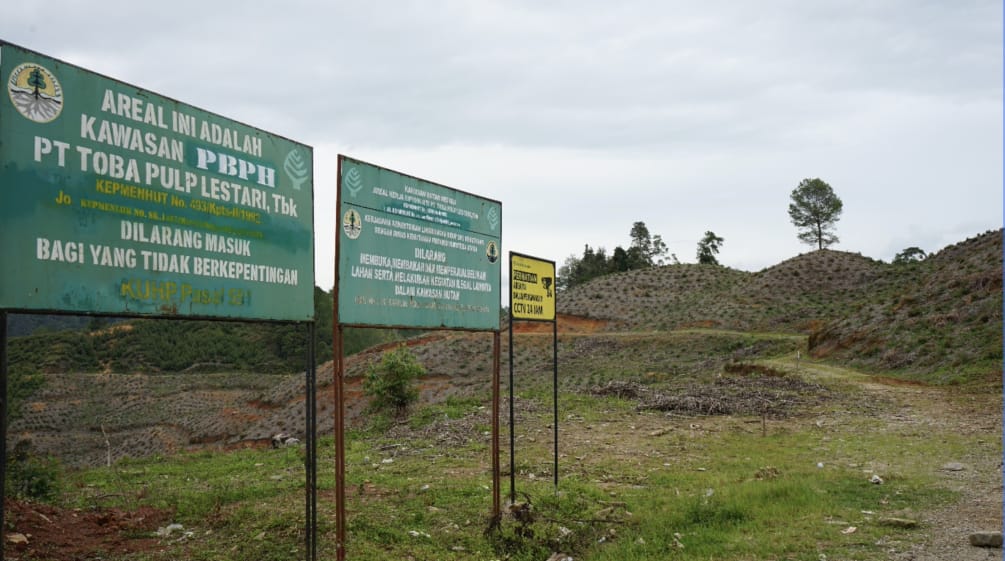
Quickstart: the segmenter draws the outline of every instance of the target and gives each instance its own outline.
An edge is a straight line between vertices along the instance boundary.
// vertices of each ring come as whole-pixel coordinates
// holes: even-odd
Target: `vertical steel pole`
[[[553,420],[554,444],[554,485],[557,493],[559,478],[558,474],[559,458],[559,436],[558,425],[559,421],[558,402],[558,358],[557,317],[552,321],[553,325],[553,394],[554,416]]]
[[[500,520],[501,511],[500,488],[500,462],[499,421],[500,387],[501,341],[500,333],[497,329],[493,334],[493,366],[492,389],[492,456],[493,492],[492,519],[494,523]]]
[[[335,361],[335,366],[333,375],[335,410],[334,428],[335,436],[336,489],[336,561],[344,561],[346,554],[345,474],[344,409],[343,382],[344,374],[343,343],[343,335],[341,325],[335,323],[334,328],[333,350]]]
[[[344,397],[343,392],[344,362],[343,333],[339,313],[340,303],[339,299],[340,273],[339,263],[341,250],[340,243],[338,210],[341,206],[342,168],[343,156],[339,155],[337,170],[335,247],[334,266],[334,283],[332,291],[333,301],[333,375],[335,452],[336,474],[336,561],[343,561],[345,557],[346,524],[345,499]]]
[[[515,447],[514,394],[514,346],[512,306],[512,294],[511,296],[509,319],[509,347],[508,351],[509,361],[509,422],[510,456],[510,504],[516,503],[515,476]]]
[[[314,321],[307,323],[307,366],[305,372],[305,409],[306,425],[305,429],[306,451],[306,478],[307,482],[306,497],[306,525],[307,529],[305,539],[306,551],[305,556],[308,561],[316,561],[316,513],[317,505],[316,416],[316,326]]]
[[[0,310],[0,492],[5,504],[6,494],[5,481],[6,483],[7,451],[6,441],[7,433],[8,395],[7,385],[8,371],[7,344],[7,310]],[[0,559],[4,559],[5,535],[5,510],[4,505],[0,504]]]
[[[318,456],[317,437],[317,337],[316,322],[312,326],[312,338],[313,342],[312,347],[311,377],[312,413],[311,435],[312,449],[312,477],[313,483],[311,520],[313,537],[312,540],[311,557],[312,561],[316,561],[317,557],[317,463]]]
[[[312,444],[310,438],[310,365],[311,355],[310,331],[308,327],[306,344],[304,377],[305,383],[305,398],[304,402],[305,414],[305,429],[304,438],[306,455],[304,464],[305,472],[305,561],[311,561],[310,554],[312,537],[311,536],[311,490],[313,483],[311,479],[311,466]]]

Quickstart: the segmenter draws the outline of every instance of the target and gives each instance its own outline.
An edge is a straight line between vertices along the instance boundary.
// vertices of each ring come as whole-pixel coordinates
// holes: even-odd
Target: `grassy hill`
[[[552,486],[552,335],[549,325],[519,322],[513,332],[515,477],[524,509],[503,518],[499,529],[486,531],[490,488],[490,407],[493,334],[437,331],[398,341],[396,332],[346,359],[347,462],[350,556],[371,559],[547,559],[555,550],[589,561],[665,558],[694,559],[969,559],[960,529],[1000,529],[1002,234],[999,230],[950,246],[922,262],[897,267],[847,252],[815,251],[752,274],[718,266],[678,265],[605,277],[561,295],[559,324],[560,494]],[[30,440],[34,455],[60,457],[62,482],[47,502],[7,500],[9,535],[24,535],[7,550],[22,559],[264,559],[303,558],[304,465],[302,448],[270,449],[268,439],[277,432],[303,436],[305,396],[300,326],[133,321],[81,331],[41,334],[12,340],[12,378],[23,407],[7,432],[11,451]],[[368,414],[360,380],[385,349],[405,343],[427,372],[420,382],[421,399],[406,420]],[[320,559],[334,559],[333,373],[330,361],[318,369]],[[46,474],[40,463],[11,461],[8,473]],[[184,534],[161,537],[154,532],[169,522],[184,524]],[[509,333],[502,334],[503,389],[509,370]],[[509,441],[503,397],[502,443]],[[503,487],[510,473],[503,460]]]
[[[796,332],[808,332],[820,322],[831,318],[861,299],[870,286],[882,286],[889,283],[889,265],[855,254],[830,250],[822,250],[798,256],[756,273],[751,273],[714,265],[679,264],[609,275],[574,288],[559,296],[559,310],[564,313],[613,320],[617,328],[670,330],[693,327],[711,327],[723,329]]]
[[[725,374],[730,365],[809,351],[812,357],[874,373],[937,383],[990,383],[999,387],[1002,358],[1002,234],[999,230],[950,246],[922,262],[896,266],[845,252],[826,250],[800,255],[754,274],[716,266],[675,265],[602,277],[560,295],[559,382],[563,391],[581,392],[613,382],[639,384],[704,396],[708,378]],[[299,326],[144,320],[120,323],[88,331],[49,333],[12,339],[10,390],[16,410],[8,433],[11,441],[30,438],[41,452],[61,454],[71,465],[94,465],[112,459],[152,455],[205,446],[224,448],[263,444],[275,432],[303,433],[303,328]],[[491,374],[491,334],[436,332],[405,341],[427,372],[422,382],[423,403],[488,399]],[[548,396],[551,367],[550,330],[540,331],[541,324],[521,325],[513,353],[518,389]],[[347,401],[350,417],[361,418],[366,401],[359,384],[363,374],[401,334],[364,330],[347,335],[349,351],[370,347],[347,360]],[[331,363],[318,370],[320,431],[331,430]],[[503,337],[503,376],[508,370],[507,337]]]
[[[813,356],[835,360],[874,372],[894,373],[938,383],[957,383],[975,379],[985,380],[1000,373],[1002,347],[1002,231],[998,229],[948,247],[920,262],[901,265],[889,264],[844,251],[822,250],[798,256],[753,274],[717,266],[683,264],[610,275],[574,288],[559,297],[559,310],[563,313],[609,320],[611,329],[670,330],[699,327],[752,331],[771,331],[808,334]]]
[[[958,383],[976,380],[1001,382],[1002,354],[1002,230],[986,233],[948,247],[921,262],[891,267],[884,283],[873,286],[844,314],[836,316],[811,335],[808,345],[814,356],[839,361],[865,370],[903,372],[920,379],[936,383]]]

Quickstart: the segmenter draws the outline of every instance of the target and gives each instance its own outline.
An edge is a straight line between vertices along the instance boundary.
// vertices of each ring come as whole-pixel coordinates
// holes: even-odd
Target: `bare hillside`
[[[833,359],[868,371],[897,373],[937,383],[957,383],[1000,375],[1002,355],[1002,231],[997,229],[947,247],[920,262],[895,266],[850,252],[820,250],[795,257],[753,274],[717,266],[681,264],[610,275],[574,288],[559,296],[559,308],[562,312],[612,321],[610,329],[648,330],[704,327],[750,331],[771,331],[808,334],[814,356]]]
[[[980,379],[1000,379],[1002,355],[1002,230],[989,232],[948,247],[922,262],[895,267],[893,280],[884,286],[870,289],[870,295],[862,298],[848,313],[837,316],[810,336],[810,347],[815,357],[836,359],[866,370],[909,370],[916,375],[937,383],[956,383]]]
[[[862,299],[865,292],[876,286],[889,284],[889,265],[853,253],[823,250],[797,256],[755,274],[719,266],[687,264],[672,265],[605,276],[563,293],[559,299],[559,310],[570,314],[614,320],[618,328],[639,329],[678,329],[692,327],[709,327],[742,330],[777,330],[789,332],[807,332],[823,321],[831,319]]]
[[[845,252],[824,250],[803,254],[756,273],[705,265],[676,265],[603,277],[559,296],[559,382],[563,391],[576,392],[613,381],[676,383],[722,374],[730,363],[751,359],[793,355],[808,344],[813,356],[869,372],[937,383],[992,382],[999,386],[1002,361],[1002,232],[997,230],[951,246],[919,263],[895,266]],[[12,421],[8,434],[11,445],[22,439],[31,440],[40,452],[57,455],[70,465],[94,465],[121,458],[165,454],[190,448],[264,446],[275,433],[304,434],[304,374],[203,373],[161,374],[94,372],[44,375],[44,383],[25,401],[22,416]],[[453,397],[483,400],[490,394],[492,335],[487,333],[435,332],[405,342],[428,372],[422,381],[422,403],[439,403]],[[518,325],[513,355],[518,387],[548,382],[534,391],[549,391],[552,359],[550,326],[539,324]],[[360,382],[369,365],[380,359],[385,344],[347,358],[346,402],[350,418],[359,418],[366,404]],[[319,431],[329,434],[332,426],[332,367],[330,362],[318,370]],[[508,370],[508,336],[502,336],[504,377]]]

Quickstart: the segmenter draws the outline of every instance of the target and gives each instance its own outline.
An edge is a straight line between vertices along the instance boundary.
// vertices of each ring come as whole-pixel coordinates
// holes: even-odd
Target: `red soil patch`
[[[607,327],[608,322],[606,320],[561,314],[557,314],[558,327],[558,331],[562,333],[591,333],[602,330]],[[552,323],[547,322],[514,321],[514,333],[549,333],[553,331]]]
[[[5,502],[5,515],[4,550],[6,559],[44,559],[56,561],[66,561],[91,558],[97,552],[103,552],[110,556],[116,556],[159,549],[163,545],[161,540],[155,537],[135,537],[139,535],[151,534],[169,521],[173,513],[148,507],[140,507],[135,511],[107,508],[88,510],[66,510],[48,505],[18,501],[7,498]]]
[[[352,361],[360,359],[364,356],[376,353],[381,354],[386,351],[393,349],[403,344],[409,347],[420,345],[424,345],[437,340],[445,338],[447,332],[442,331],[402,341],[396,341],[385,343],[371,347],[362,352],[356,354],[346,358],[346,367]]]
[[[263,415],[251,413],[231,407],[224,407],[221,416],[228,419],[236,419],[249,424],[261,419]]]

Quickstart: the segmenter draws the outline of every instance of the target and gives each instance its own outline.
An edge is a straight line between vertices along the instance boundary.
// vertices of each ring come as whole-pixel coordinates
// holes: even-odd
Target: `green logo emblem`
[[[9,77],[7,89],[12,103],[21,115],[28,119],[37,123],[47,123],[56,119],[60,114],[64,104],[63,94],[60,84],[54,75],[45,67],[32,63],[22,63],[13,69]]]
[[[345,233],[348,238],[354,240],[360,236],[362,228],[362,221],[359,213],[355,209],[351,209],[344,213],[342,221],[342,226]]]
[[[500,220],[496,209],[493,207],[489,209],[486,215],[487,220],[491,231],[495,231],[499,225]]]
[[[358,193],[363,187],[361,175],[355,167],[350,167],[345,173],[344,182],[349,191],[351,197],[355,198]]]
[[[282,167],[293,183],[294,190],[300,190],[303,183],[309,179],[310,175],[310,170],[306,159],[301,153],[299,149],[295,148],[286,157]]]

